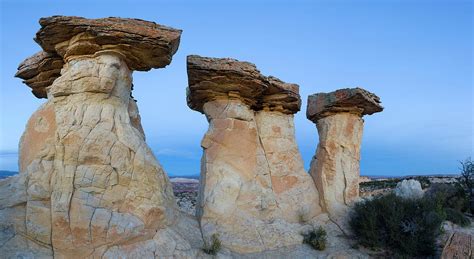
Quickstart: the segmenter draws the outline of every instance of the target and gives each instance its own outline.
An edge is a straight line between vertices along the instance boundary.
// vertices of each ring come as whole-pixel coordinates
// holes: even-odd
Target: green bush
[[[470,225],[471,223],[470,219],[465,216],[464,215],[463,213],[457,210],[449,208],[448,208],[445,210],[446,214],[446,220],[448,220],[460,226],[465,227]]]
[[[320,226],[318,229],[314,229],[307,233],[303,234],[303,243],[305,243],[309,245],[315,249],[321,251],[325,249],[327,240],[327,234],[325,230]]]
[[[375,197],[371,200],[360,202],[355,205],[353,212],[350,217],[349,223],[357,239],[360,244],[370,248],[386,248],[404,256],[425,256],[434,255],[436,248],[436,239],[438,235],[441,224],[444,218],[442,205],[436,200],[428,199],[425,198],[416,200],[400,198],[393,194]]]
[[[211,255],[215,255],[220,251],[221,247],[221,243],[219,239],[217,234],[213,234],[211,237],[211,244],[208,244],[205,240],[204,243],[204,247],[201,249],[206,253]]]
[[[443,208],[450,208],[462,212],[467,212],[469,205],[469,198],[460,184],[449,184],[435,183],[437,184],[432,184],[430,188],[426,191],[425,196],[430,199],[438,199],[442,204]]]

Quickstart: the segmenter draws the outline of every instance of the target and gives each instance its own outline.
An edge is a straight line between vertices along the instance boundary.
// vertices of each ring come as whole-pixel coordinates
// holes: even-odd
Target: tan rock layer
[[[276,112],[261,111],[258,115],[245,104],[236,99],[226,100],[221,99],[205,103],[204,110],[210,121],[209,129],[201,142],[204,152],[201,162],[201,182],[197,208],[197,213],[204,238],[208,240],[214,233],[218,234],[223,246],[233,251],[241,253],[258,252],[302,243],[302,240],[299,230],[300,215],[309,220],[321,212],[318,202],[318,196],[312,180],[305,172],[293,137],[292,116]]]
[[[301,103],[298,85],[283,82],[277,78],[263,76],[253,63],[246,62],[242,62],[235,59],[227,58],[216,58],[202,57],[195,55],[187,56],[188,85],[187,92],[187,100],[188,106],[192,109],[203,113],[203,105],[207,102],[222,99],[238,99],[253,109],[258,110],[262,109],[279,111],[283,113],[290,114],[296,113],[300,109]]]

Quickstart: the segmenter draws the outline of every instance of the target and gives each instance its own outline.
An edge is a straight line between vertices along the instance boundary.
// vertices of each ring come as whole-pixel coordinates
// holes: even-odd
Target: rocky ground
[[[176,197],[177,203],[181,211],[185,212],[186,214],[193,215],[195,214],[195,209],[199,184],[199,180],[190,178],[171,178],[170,180],[172,184],[175,197]]]
[[[259,258],[263,257],[268,258],[278,257],[283,255],[292,256],[298,258],[304,258],[308,257],[315,258],[339,257],[354,258],[384,258],[390,254],[385,250],[372,251],[356,245],[355,242],[349,242],[334,224],[327,222],[325,224],[328,232],[332,232],[328,241],[328,248],[324,251],[316,251],[305,245],[300,245],[253,255],[246,255],[245,258]],[[447,221],[443,225],[443,233],[439,238],[438,245],[437,257],[448,258],[454,258],[456,251],[467,250],[472,251],[472,245],[474,242],[474,223],[469,227],[460,227]],[[194,215],[199,185],[199,180],[187,178],[171,178],[174,192],[180,210],[190,215]],[[365,197],[385,193],[394,189],[398,182],[404,179],[413,179],[414,177],[396,178],[373,179],[366,177],[361,177],[360,191],[361,197]],[[427,177],[416,177],[422,183],[423,188],[427,188],[430,184],[437,183],[453,183],[456,179],[450,176],[431,176]],[[232,257],[239,258],[239,255],[224,251],[219,257]]]

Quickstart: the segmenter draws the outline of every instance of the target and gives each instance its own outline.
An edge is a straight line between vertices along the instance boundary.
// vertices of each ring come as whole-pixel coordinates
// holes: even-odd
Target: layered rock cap
[[[47,98],[46,88],[60,75],[60,71],[64,64],[64,60],[68,60],[78,56],[93,55],[102,51],[109,51],[121,55],[130,70],[146,71],[155,68],[162,68],[169,64],[179,45],[181,30],[175,29],[144,20],[112,17],[99,19],[87,19],[82,17],[68,16],[53,16],[40,19],[41,29],[37,32],[35,41],[44,49],[21,63],[15,76],[24,79],[24,83],[31,88],[34,95],[39,98]]]
[[[270,77],[263,76],[254,64],[230,58],[217,58],[203,57],[195,55],[189,55],[187,59],[188,82],[187,95],[187,100],[188,106],[192,109],[203,113],[203,105],[208,102],[220,99],[239,99],[245,104],[255,110],[267,109],[270,110],[277,110],[284,113],[291,114],[298,112],[301,106],[301,100],[299,94],[299,86],[295,84],[286,83],[275,77],[269,76]]]
[[[377,112],[381,112],[383,108],[380,104],[380,100],[378,96],[362,88],[344,88],[346,89],[341,89],[328,93],[319,93],[308,96],[307,111],[307,118],[312,121],[315,122],[320,119],[340,112],[347,112],[356,114],[360,116],[366,115],[370,115]]]
[[[18,67],[18,70],[15,76],[24,80],[23,82],[27,85],[32,89],[32,93],[38,98],[47,98],[47,93],[46,88],[52,84],[56,78],[59,78],[61,70],[64,64],[63,58],[55,53],[50,53],[43,51],[41,51],[23,61]]]

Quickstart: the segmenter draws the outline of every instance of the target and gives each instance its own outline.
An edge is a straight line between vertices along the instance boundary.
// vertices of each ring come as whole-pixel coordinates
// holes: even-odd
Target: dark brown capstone
[[[210,101],[220,99],[239,99],[254,110],[258,110],[262,109],[278,111],[289,114],[295,113],[300,110],[301,103],[298,85],[286,83],[275,77],[269,77],[263,76],[253,63],[244,62],[229,58],[211,58],[192,55],[187,57],[188,86],[187,91],[187,100],[188,106],[192,109],[202,113],[204,104]]]
[[[54,53],[48,53],[44,51],[41,51],[23,61],[19,66],[17,72],[14,76],[25,80],[22,82],[32,88],[32,93],[38,98],[47,98],[46,88],[52,84],[54,80],[60,76],[61,69],[64,64],[63,59],[58,55]]]
[[[296,84],[286,83],[275,77],[269,76],[267,79],[269,83],[269,87],[264,91],[262,98],[261,105],[264,109],[275,110],[280,111],[284,113],[295,113],[299,111],[301,107],[301,99],[299,93],[299,86]]]
[[[361,116],[366,115],[370,115],[374,113],[380,112],[384,109],[380,104],[380,98],[374,94],[361,88],[347,88],[345,89],[341,89],[328,93],[319,93],[308,96],[307,111],[306,115],[308,119],[316,123],[320,119],[337,113],[344,112],[353,113]]]
[[[130,69],[133,70],[145,71],[155,68],[162,68],[169,64],[179,45],[180,37],[182,31],[144,20],[112,17],[97,19],[87,19],[82,17],[68,16],[53,16],[40,19],[41,29],[37,32],[35,40],[46,52],[56,52],[63,57],[74,55],[83,55],[92,54],[102,50],[114,50],[123,54]],[[75,42],[71,42],[63,46],[56,45],[71,40],[80,33],[85,35],[81,37]]]

